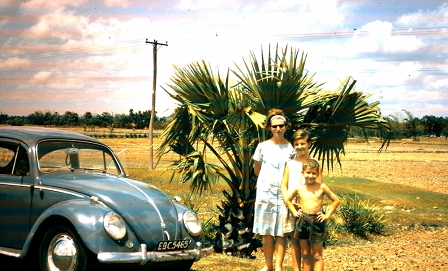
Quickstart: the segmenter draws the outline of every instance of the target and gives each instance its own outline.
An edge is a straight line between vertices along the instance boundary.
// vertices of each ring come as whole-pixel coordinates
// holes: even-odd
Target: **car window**
[[[105,173],[120,174],[118,166],[109,150],[103,147],[97,145],[85,143],[53,141],[55,142],[43,142],[38,145],[38,154],[39,170],[44,173],[62,170],[97,170]]]
[[[0,146],[0,174],[11,174],[12,172],[13,158],[14,160],[15,153],[14,151],[4,146]]]
[[[10,143],[0,142],[0,174],[13,174],[19,176],[26,176],[29,172],[29,163],[28,156],[26,150],[22,146],[15,144]]]

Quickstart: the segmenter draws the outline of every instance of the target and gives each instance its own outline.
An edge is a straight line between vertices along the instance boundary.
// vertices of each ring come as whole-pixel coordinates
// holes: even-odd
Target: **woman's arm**
[[[259,161],[254,160],[254,172],[256,176],[258,176],[261,169],[261,162]]]
[[[289,166],[287,162],[284,168],[284,171],[282,180],[281,185],[281,190],[283,198],[286,205],[286,199],[287,199],[289,195],[288,194],[289,176]]]

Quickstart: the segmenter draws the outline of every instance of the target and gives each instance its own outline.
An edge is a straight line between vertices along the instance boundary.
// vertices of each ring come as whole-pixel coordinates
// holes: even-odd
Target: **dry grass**
[[[394,207],[387,212],[397,229],[392,236],[374,237],[368,240],[358,239],[348,236],[338,245],[327,248],[324,253],[329,270],[438,270],[446,268],[448,246],[443,240],[448,240],[448,230],[433,225],[448,225],[448,158],[448,141],[444,139],[426,138],[419,141],[405,140],[392,142],[388,149],[379,155],[377,152],[380,146],[379,141],[371,140],[370,144],[350,140],[346,147],[346,155],[342,157],[342,170],[337,168],[325,174],[324,180],[339,193],[357,193],[385,206]],[[132,178],[158,186],[171,195],[178,195],[188,199],[188,184],[182,184],[176,179],[170,182],[171,172],[165,170],[172,160],[178,159],[175,155],[165,155],[155,170],[149,170],[149,140],[145,138],[121,139],[99,138],[117,152],[126,149],[120,156]],[[242,259],[219,254],[214,254],[195,263],[191,269],[195,271],[258,270],[264,265],[264,258],[261,251],[257,251],[255,260]],[[202,197],[192,198],[203,220],[217,216],[213,208],[221,201],[221,190],[226,188],[225,184],[219,183],[215,189]],[[292,270],[290,250],[286,254],[284,271]],[[155,149],[159,143],[155,138]],[[413,227],[420,230],[408,230]],[[435,250],[437,255],[431,256]]]

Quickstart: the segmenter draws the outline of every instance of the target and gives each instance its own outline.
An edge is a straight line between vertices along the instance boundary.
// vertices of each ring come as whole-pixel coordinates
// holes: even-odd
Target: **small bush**
[[[344,227],[344,223],[341,218],[341,217],[336,214],[335,213],[327,222],[326,220],[325,229],[323,244],[324,247],[334,245],[338,242],[338,237],[340,233]],[[325,213],[325,208],[324,211]]]
[[[337,212],[341,216],[344,223],[344,227],[348,232],[364,236],[370,233],[377,234],[384,234],[387,230],[388,227],[386,219],[380,207],[371,203],[370,200],[361,200],[357,195],[353,196],[355,197],[345,196],[341,198],[341,204]]]

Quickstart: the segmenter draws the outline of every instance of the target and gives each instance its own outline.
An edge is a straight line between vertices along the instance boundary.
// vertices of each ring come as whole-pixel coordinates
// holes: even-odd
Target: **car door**
[[[10,248],[21,249],[23,246],[29,231],[29,221],[31,197],[33,193],[32,177],[30,176],[29,164],[29,160],[26,148],[18,142],[8,141],[0,139],[0,247],[6,247]]]

